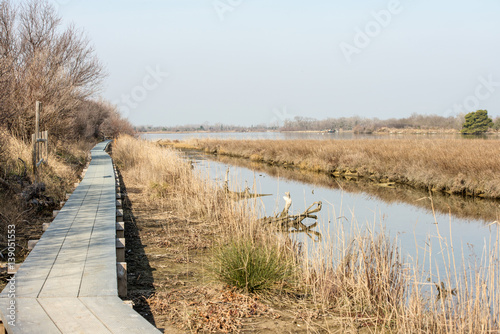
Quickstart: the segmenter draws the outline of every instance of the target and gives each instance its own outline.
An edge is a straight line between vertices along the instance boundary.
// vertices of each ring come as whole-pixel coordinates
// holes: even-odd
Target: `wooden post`
[[[40,132],[40,114],[42,110],[42,103],[38,101],[36,102],[35,119],[35,131],[32,136],[33,148],[33,171],[35,182],[38,182],[38,168],[42,163],[47,164],[48,160],[48,131]]]
[[[36,144],[40,136],[39,126],[41,107],[42,109],[41,102],[37,101],[36,104],[35,124],[35,132],[36,140],[35,142]],[[39,158],[38,145],[37,146],[37,155],[36,157],[38,163]]]
[[[116,211],[116,222],[124,222],[123,211],[124,210],[119,209],[117,210]]]
[[[125,262],[117,262],[117,277],[118,283],[117,281],[118,289],[118,295],[123,298],[127,297],[127,263]]]
[[[124,222],[117,222],[116,225],[116,238],[120,239],[121,238],[125,238],[124,231],[125,233],[125,227]]]
[[[116,250],[117,262],[125,262],[125,238],[116,238]]]
[[[33,174],[36,178],[37,162],[37,144],[36,133],[32,134],[33,152],[32,160],[33,170]]]

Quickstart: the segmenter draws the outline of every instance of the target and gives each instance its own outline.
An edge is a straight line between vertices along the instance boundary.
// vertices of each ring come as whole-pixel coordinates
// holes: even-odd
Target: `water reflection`
[[[310,254],[314,254],[317,250],[338,238],[341,233],[344,241],[363,230],[386,233],[391,239],[396,238],[405,255],[414,259],[431,257],[433,265],[440,263],[439,272],[428,274],[435,283],[443,280],[438,277],[447,277],[444,255],[442,246],[446,248],[446,257],[457,259],[457,269],[462,271],[462,259],[475,258],[483,249],[492,235],[496,235],[498,227],[493,221],[498,220],[499,202],[480,199],[472,199],[436,194],[431,195],[406,188],[383,188],[359,180],[333,179],[327,175],[269,166],[259,163],[248,163],[241,160],[224,157],[205,156],[195,152],[189,156],[197,161],[196,168],[207,174],[221,186],[223,186],[225,170],[230,167],[232,176],[228,186],[231,191],[237,192],[249,186],[253,193],[274,195],[256,199],[262,217],[278,217],[280,211],[286,204],[283,199],[284,192],[291,192],[294,201],[290,208],[291,215],[299,215],[312,203],[321,201],[324,209],[317,213],[317,221],[311,225],[289,229],[297,242],[305,244]]]
[[[301,170],[290,167],[284,167],[272,166],[268,164],[223,156],[211,156],[193,151],[188,153],[195,159],[209,159],[230,166],[237,166],[249,169],[262,174],[266,174],[273,177],[296,181],[314,186],[320,186],[355,194],[362,194],[375,201],[382,201],[389,204],[407,204],[425,209],[431,215],[433,209],[440,214],[449,215],[469,221],[478,221],[488,224],[498,219],[500,214],[500,200],[465,197],[438,192],[430,193],[407,186],[399,185],[395,187],[383,187],[378,184],[367,179],[360,179],[353,177],[345,177],[335,178],[325,174]],[[312,186],[311,192],[315,191]]]

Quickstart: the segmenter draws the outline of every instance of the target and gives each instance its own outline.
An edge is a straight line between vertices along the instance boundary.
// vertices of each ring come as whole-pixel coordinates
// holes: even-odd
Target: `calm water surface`
[[[261,216],[271,216],[283,209],[285,202],[283,198],[285,192],[290,192],[293,202],[290,212],[294,214],[302,213],[308,206],[317,201],[322,201],[323,209],[318,215],[318,225],[314,230],[322,234],[324,240],[335,239],[340,223],[348,234],[354,228],[361,230],[368,228],[378,230],[382,228],[392,237],[396,237],[405,253],[415,258],[418,250],[433,245],[433,260],[439,263],[442,256],[439,247],[439,241],[449,245],[453,243],[456,262],[460,263],[463,251],[466,258],[480,256],[484,246],[488,244],[489,236],[496,237],[498,225],[484,219],[464,219],[441,213],[433,213],[430,199],[421,199],[428,202],[427,208],[395,201],[388,203],[365,193],[350,193],[342,190],[276,177],[257,171],[216,161],[198,158],[195,165],[198,170],[208,174],[213,181],[222,186],[227,168],[230,168],[230,190],[240,192],[248,186],[252,193],[270,194],[270,196],[259,197],[257,201],[261,211]],[[303,234],[297,236],[299,240],[305,242],[314,248],[313,238]],[[303,222],[310,226],[314,221],[310,220]]]

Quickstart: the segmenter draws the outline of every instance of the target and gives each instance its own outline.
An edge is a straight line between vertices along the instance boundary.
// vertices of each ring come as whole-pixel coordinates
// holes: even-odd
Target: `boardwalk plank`
[[[93,313],[77,298],[39,298],[38,301],[56,326],[60,329],[62,333],[94,333],[99,334],[111,333]],[[41,333],[37,331],[36,333]]]
[[[61,333],[61,332],[52,321],[40,304],[33,298],[17,298],[13,299],[3,298],[0,301],[0,313],[2,316],[2,321],[9,334],[24,333],[45,333],[43,334]],[[9,307],[12,301],[15,302],[15,318],[13,323],[11,318],[6,318],[10,313]]]
[[[97,298],[79,298],[103,323],[111,332],[118,334],[125,333],[136,334],[159,333],[158,329],[157,329],[131,308],[123,303],[121,299],[117,297],[101,297]]]

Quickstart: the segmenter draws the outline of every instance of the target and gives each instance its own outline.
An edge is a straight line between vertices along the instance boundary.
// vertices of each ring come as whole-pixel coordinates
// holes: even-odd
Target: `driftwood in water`
[[[305,225],[303,221],[308,218],[317,220],[319,218],[313,214],[322,210],[322,201],[315,202],[310,206],[301,214],[290,215],[289,212],[292,202],[289,191],[288,191],[284,197],[285,203],[285,207],[282,212],[272,217],[266,217],[261,219],[260,221],[266,224],[276,224],[280,230],[295,233],[305,233],[315,241],[321,241],[322,237],[321,233],[311,230],[319,224],[316,222],[309,226]]]
[[[247,183],[245,180],[245,190],[242,192],[234,192],[229,190],[229,172],[230,172],[229,168],[227,169],[223,188],[224,192],[230,197],[235,200],[239,200],[249,198],[253,198],[266,196],[270,196],[270,194],[255,194],[250,192],[250,188],[249,188]]]

